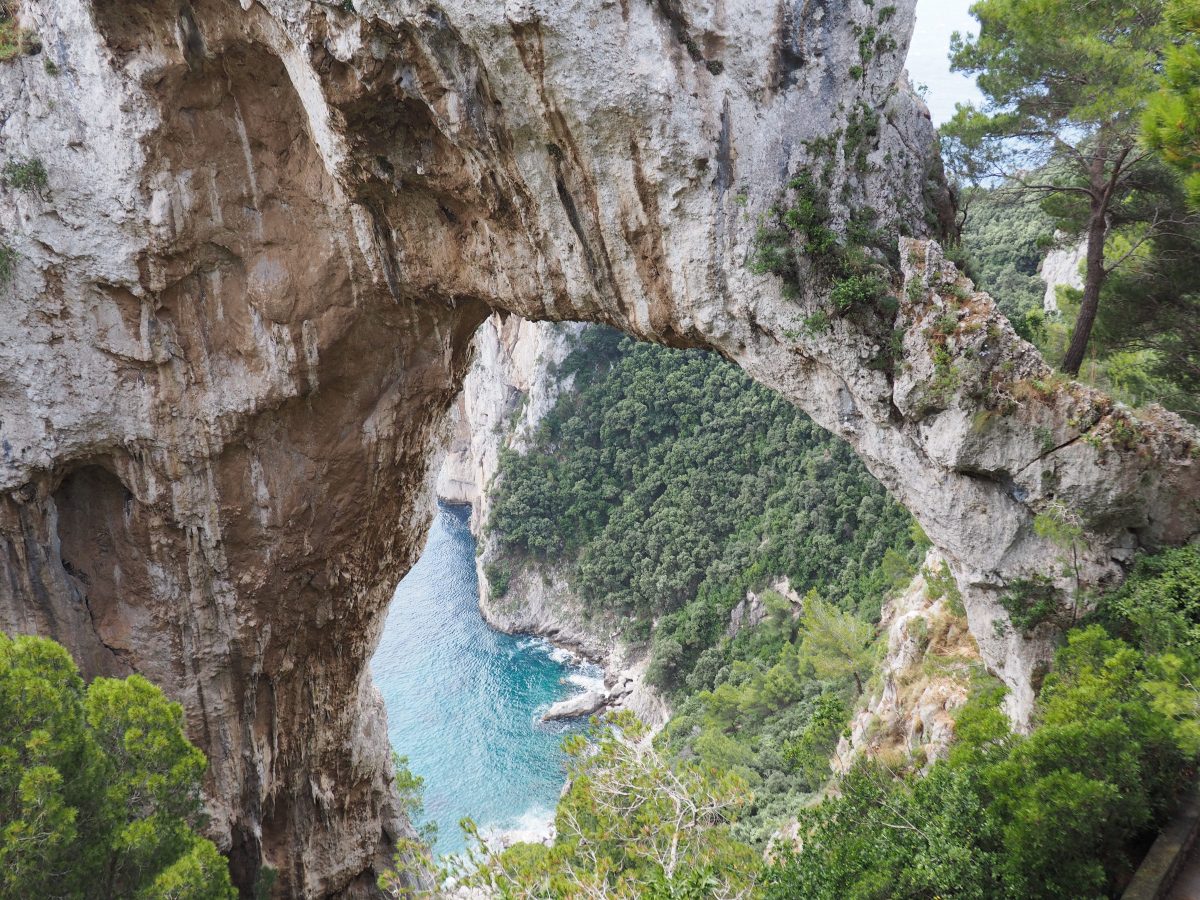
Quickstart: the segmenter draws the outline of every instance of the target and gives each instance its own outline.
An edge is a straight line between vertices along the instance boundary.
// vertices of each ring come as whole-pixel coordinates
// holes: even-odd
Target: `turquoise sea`
[[[379,647],[370,666],[387,708],[391,743],[398,752],[409,757],[411,770],[425,778],[425,818],[438,824],[436,853],[456,853],[464,847],[459,821],[469,815],[484,831],[536,830],[548,823],[565,778],[561,741],[572,725],[541,725],[539,716],[549,705],[601,680],[599,667],[575,663],[569,655],[538,638],[506,635],[492,630],[479,615],[474,540],[468,529],[466,510],[440,505],[421,558],[396,589]]]

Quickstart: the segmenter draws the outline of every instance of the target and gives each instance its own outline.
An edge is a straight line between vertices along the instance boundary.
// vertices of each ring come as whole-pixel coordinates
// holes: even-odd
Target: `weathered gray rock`
[[[741,630],[759,625],[767,618],[769,611],[762,592],[748,590],[746,596],[730,611],[730,620],[724,632],[729,639],[735,637]],[[783,578],[776,581],[770,588],[792,604],[791,614],[794,619],[803,613],[803,599],[793,591],[787,578]]]
[[[968,698],[979,657],[977,646],[961,617],[950,610],[947,596],[931,596],[924,573],[938,570],[943,561],[931,550],[922,569],[903,590],[884,604],[880,625],[885,638],[885,651],[878,667],[878,687],[862,699],[830,762],[835,772],[846,772],[860,755],[881,758],[922,752],[927,766],[945,755],[953,738],[955,713]]]
[[[14,282],[0,288],[0,623],[64,640],[88,673],[142,671],[185,705],[190,735],[208,752],[211,829],[247,888],[263,862],[279,868],[278,891],[293,897],[365,892],[398,830],[382,717],[366,668],[392,587],[417,556],[428,523],[434,471],[477,326],[495,309],[537,319],[602,321],[665,344],[716,348],[848,440],[872,470],[918,517],[957,575],[983,656],[1011,684],[1013,713],[1027,713],[1046,641],[993,630],[1007,578],[1062,570],[1062,550],[1034,533],[1034,517],[1062,503],[1088,529],[1077,580],[1086,587],[1114,582],[1135,547],[1187,539],[1200,518],[1194,432],[1164,412],[1134,415],[1079,387],[1048,390],[1044,364],[970,288],[951,334],[935,325],[953,306],[935,246],[912,243],[902,249],[910,292],[896,315],[835,318],[829,331],[810,333],[803,322],[828,303],[816,281],[786,297],[778,280],[745,268],[758,220],[793,173],[831,163],[835,223],[870,205],[881,228],[929,236],[946,212],[931,124],[901,75],[914,0],[879,8],[854,3],[518,0],[356,0],[354,6],[305,0],[26,0],[22,13],[59,72],[30,57],[0,64],[0,153],[42,158],[51,182],[44,196],[2,191],[0,237],[19,254]],[[904,331],[901,361],[883,358],[896,328]],[[1068,599],[1075,575],[1057,577]]]
[[[1055,247],[1046,253],[1039,268],[1039,275],[1046,284],[1046,289],[1043,299],[1043,308],[1048,313],[1055,313],[1059,310],[1057,295],[1058,287],[1065,286],[1081,290],[1084,285],[1081,266],[1086,257],[1086,241],[1076,240],[1074,242]],[[1056,239],[1069,240],[1069,235],[1055,234]]]
[[[542,721],[546,722],[577,718],[592,715],[604,709],[609,703],[611,699],[607,692],[593,691],[586,691],[566,699],[555,703],[542,715]]]
[[[575,323],[535,322],[517,316],[494,314],[484,322],[474,336],[475,357],[452,412],[453,434],[437,480],[437,497],[450,502],[472,506],[471,531],[479,538],[490,509],[489,487],[498,470],[501,450],[508,447],[522,452],[542,418],[552,409],[560,393],[571,388],[574,375],[558,376],[557,368],[575,346],[575,339],[584,326]]]

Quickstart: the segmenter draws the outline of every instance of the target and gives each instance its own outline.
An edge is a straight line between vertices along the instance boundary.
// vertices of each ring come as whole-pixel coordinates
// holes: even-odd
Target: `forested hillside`
[[[869,620],[878,617],[883,597],[898,571],[915,563],[912,517],[892,501],[847,448],[780,397],[754,383],[736,367],[711,353],[674,351],[634,341],[606,328],[589,328],[559,374],[575,373],[577,390],[561,398],[526,453],[510,452],[503,461],[488,529],[512,565],[567,563],[575,589],[590,610],[619,615],[629,638],[646,641],[654,633],[657,679],[667,690],[682,687],[700,655],[724,631],[730,610],[751,590],[785,577],[797,593],[817,587],[828,600]]]
[[[734,773],[760,791],[737,833],[760,845],[829,774],[828,757],[872,668],[874,627],[888,593],[908,580],[926,546],[910,516],[890,498],[847,447],[777,395],[751,382],[738,368],[710,353],[677,351],[633,341],[605,328],[588,328],[558,375],[574,374],[577,390],[562,396],[525,453],[509,452],[503,459],[487,530],[501,557],[491,564],[491,582],[505,585],[505,569],[565,566],[574,591],[597,618],[619,617],[627,637],[652,648],[650,679],[672,698],[680,712],[669,727],[671,751]],[[824,627],[856,647],[858,672],[820,670],[822,653],[805,651],[801,635]],[[752,591],[759,599],[766,620],[729,638],[730,613]],[[770,588],[784,578],[793,596],[807,594],[803,621],[800,606]]]

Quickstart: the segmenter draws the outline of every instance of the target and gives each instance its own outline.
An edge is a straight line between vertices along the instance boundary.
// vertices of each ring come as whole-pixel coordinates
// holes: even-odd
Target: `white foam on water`
[[[592,674],[585,670],[581,670],[570,674],[563,680],[567,683],[577,686],[584,691],[589,691],[602,692],[606,689],[603,675]]]
[[[574,664],[577,660],[576,655],[571,651],[567,649],[559,647],[551,647],[549,650],[549,655],[552,660],[561,664]]]
[[[552,840],[555,832],[554,825],[555,810],[542,805],[535,805],[526,810],[517,820],[506,827],[497,825],[485,825],[480,830],[480,834],[486,844],[494,850],[504,849],[516,843],[546,843]]]

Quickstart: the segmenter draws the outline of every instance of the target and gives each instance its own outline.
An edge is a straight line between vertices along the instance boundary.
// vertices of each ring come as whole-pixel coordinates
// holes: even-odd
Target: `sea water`
[[[553,703],[599,683],[603,672],[596,666],[579,663],[538,637],[508,635],[489,628],[479,613],[474,544],[464,509],[440,505],[422,556],[395,591],[379,647],[371,663],[374,679],[385,699],[392,748],[408,757],[411,770],[424,778],[425,820],[437,823],[436,854],[456,853],[465,847],[459,821],[470,816],[484,832],[517,831],[533,838],[547,828],[565,778],[562,738],[580,724],[540,723],[540,715]]]

